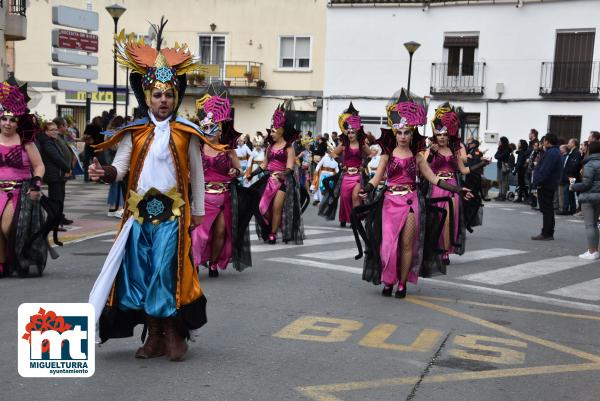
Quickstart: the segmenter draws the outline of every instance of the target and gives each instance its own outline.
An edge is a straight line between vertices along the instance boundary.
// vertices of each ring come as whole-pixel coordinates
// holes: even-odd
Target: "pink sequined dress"
[[[392,286],[400,281],[401,254],[403,249],[399,246],[399,240],[408,218],[412,213],[415,223],[414,239],[412,247],[412,261],[408,277],[408,281],[416,284],[419,274],[419,269],[422,257],[422,250],[419,245],[420,231],[420,213],[421,213],[416,180],[417,174],[417,167],[415,157],[400,158],[391,156],[388,163],[386,184],[388,188],[384,196],[382,214],[382,239],[380,249],[380,253],[382,272],[381,281],[387,286]]]
[[[360,167],[362,163],[362,150],[359,148],[353,148],[349,146],[344,151],[344,161],[343,163],[347,170],[344,172],[340,192],[340,200],[339,221],[343,223],[349,223],[352,209],[352,194],[355,187],[360,184],[361,177],[360,172]]]
[[[13,210],[17,210],[21,193],[21,189],[20,185],[21,181],[30,179],[32,177],[31,170],[31,164],[24,146],[20,145],[14,145],[8,146],[0,144],[0,215],[3,213],[9,201],[12,203]]]
[[[229,185],[234,179],[227,174],[232,167],[231,159],[227,153],[223,152],[215,156],[209,156],[203,153],[202,157],[205,185],[205,215],[201,225],[192,232],[192,239],[193,259],[196,266],[204,264],[209,261],[213,262],[221,269],[225,269],[232,259],[233,245],[231,196],[229,190]],[[223,247],[217,260],[211,260],[213,235],[214,231],[213,225],[216,219],[222,211],[225,223],[225,238]]]
[[[433,184],[431,188],[430,198],[438,198],[445,197],[453,199],[454,228],[450,238],[452,245],[445,246],[443,238],[444,233],[443,229],[440,236],[439,243],[440,249],[445,249],[445,253],[450,253],[454,252],[454,247],[452,244],[456,244],[458,240],[459,230],[459,222],[460,212],[459,208],[460,202],[460,195],[443,189]],[[446,156],[436,153],[433,158],[430,164],[431,169],[439,178],[446,180],[449,184],[458,185],[456,173],[458,170],[457,160],[454,154]],[[443,208],[448,208],[447,202],[439,202],[434,205]]]
[[[273,201],[278,191],[282,189],[284,177],[283,174],[285,172],[287,164],[287,148],[279,149],[275,149],[271,145],[267,152],[267,158],[268,162],[267,169],[271,174],[269,178],[265,189],[260,200],[259,207],[259,211],[268,225],[269,223],[269,211]]]

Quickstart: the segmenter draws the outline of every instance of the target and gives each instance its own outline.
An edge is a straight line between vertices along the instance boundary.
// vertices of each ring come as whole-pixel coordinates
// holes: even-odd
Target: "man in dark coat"
[[[554,208],[553,206],[554,194],[557,189],[562,173],[561,157],[558,145],[558,139],[555,134],[549,133],[544,137],[543,144],[545,151],[539,162],[535,167],[533,172],[532,187],[537,189],[540,210],[543,214],[543,225],[541,233],[539,235],[531,237],[532,240],[553,240],[555,224]]]
[[[561,182],[564,188],[564,201],[563,210],[558,213],[560,215],[573,215],[576,210],[575,193],[569,190],[570,181],[575,181],[579,178],[579,174],[581,159],[581,155],[579,151],[579,144],[577,139],[573,138],[567,143],[568,152],[565,156],[563,167],[563,172],[561,176]]]
[[[54,201],[58,207],[60,215],[64,217],[63,213],[64,207],[66,179],[71,175],[71,167],[66,158],[64,148],[59,141],[59,131],[55,122],[47,122],[45,129],[45,133],[38,136],[38,140],[40,151],[45,168],[45,172],[43,180],[48,186],[48,198]],[[62,228],[58,230],[65,231]]]

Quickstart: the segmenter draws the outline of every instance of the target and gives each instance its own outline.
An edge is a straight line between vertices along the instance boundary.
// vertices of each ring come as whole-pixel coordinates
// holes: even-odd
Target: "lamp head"
[[[420,47],[420,43],[418,43],[414,41],[412,41],[404,43],[404,47],[406,48],[410,55],[411,55]]]

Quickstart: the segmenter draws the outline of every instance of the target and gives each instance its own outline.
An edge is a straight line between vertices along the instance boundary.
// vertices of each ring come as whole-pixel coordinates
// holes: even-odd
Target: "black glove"
[[[463,190],[460,186],[454,185],[448,183],[447,180],[439,179],[436,185],[441,188],[448,191],[455,193],[459,193]]]
[[[252,178],[257,175],[263,172],[264,170],[259,166],[256,170],[252,171],[250,175],[249,174],[249,178]]]

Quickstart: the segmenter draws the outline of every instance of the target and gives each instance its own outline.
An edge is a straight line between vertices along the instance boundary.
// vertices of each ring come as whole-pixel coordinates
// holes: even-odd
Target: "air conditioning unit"
[[[499,133],[495,132],[485,132],[484,135],[484,142],[487,143],[497,143],[499,139]]]

